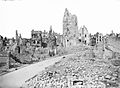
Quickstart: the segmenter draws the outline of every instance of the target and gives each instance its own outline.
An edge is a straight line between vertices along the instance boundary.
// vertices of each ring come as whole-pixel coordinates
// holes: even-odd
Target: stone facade
[[[18,34],[18,31],[16,29],[16,37],[15,42],[16,42],[18,46],[23,44],[23,42],[21,34]]]
[[[78,40],[79,40],[79,42],[84,44],[87,45],[90,43],[90,39],[89,34],[87,28],[83,25],[84,26],[80,27]]]
[[[3,38],[0,34],[0,51],[2,51],[3,43]]]
[[[77,16],[75,15],[73,15],[70,13],[69,12],[66,8],[65,11],[63,19],[63,39],[64,37],[63,42],[63,46],[66,47],[75,46],[81,43],[87,45],[89,45],[90,41],[90,39],[89,34],[87,29],[84,25],[81,27],[80,28],[78,31],[78,25]]]
[[[63,35],[59,35],[61,34],[57,35],[57,39],[56,40],[57,46],[63,46]]]
[[[95,46],[96,44],[96,39],[95,35],[90,35],[90,44],[91,46]]]
[[[51,47],[51,43],[55,43],[56,41],[56,45],[58,46],[62,45],[63,41],[63,36],[57,33],[52,30],[52,26],[50,26],[50,28],[49,32],[45,31],[46,30],[42,31],[36,31],[32,30],[31,33],[31,45],[35,46],[44,47],[42,48]],[[54,41],[55,39],[55,42]]]
[[[48,36],[48,32],[46,32],[45,29],[42,33],[42,42],[47,43]]]
[[[48,47],[53,49],[54,48],[56,47],[56,35],[55,37],[54,33],[52,29],[52,26],[50,26],[49,34],[48,39]]]
[[[90,45],[94,46],[100,43],[105,43],[106,39],[105,41],[106,37],[104,37],[102,33],[97,32],[96,34],[90,36]]]
[[[64,39],[63,44],[66,48],[67,47],[76,45],[77,41],[76,43],[76,39],[78,31],[78,27],[77,22],[78,24],[77,20],[77,16],[75,15],[73,15],[70,13],[69,12],[66,8],[65,11],[63,19],[63,35]]]
[[[103,41],[103,34],[98,32],[95,34],[96,38],[96,44],[97,44]]]
[[[50,26],[49,34],[48,38],[48,42],[49,54],[50,56],[54,56],[56,53],[56,49],[57,45],[56,40],[57,39],[54,32],[53,33],[52,26]]]
[[[41,46],[42,42],[42,34],[41,36],[42,32],[40,31],[36,31],[32,30],[31,33],[31,45],[36,46]]]

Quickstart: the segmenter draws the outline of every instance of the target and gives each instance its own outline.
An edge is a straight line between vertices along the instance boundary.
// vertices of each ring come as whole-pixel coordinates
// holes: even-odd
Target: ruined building
[[[111,37],[115,37],[115,33],[112,31],[114,30],[112,30],[109,36]]]
[[[43,43],[47,43],[48,33],[48,31],[47,33],[45,29],[42,33],[42,41]]]
[[[56,37],[53,32],[52,27],[51,25],[50,28],[48,38],[48,47],[54,49],[56,46]]]
[[[96,36],[95,35],[91,35],[90,33],[90,44],[91,46],[95,46],[96,44]]]
[[[69,12],[66,8],[65,11],[63,19],[63,39],[64,37],[63,42],[63,46],[65,47],[74,46],[80,44],[82,44],[89,45],[90,41],[90,39],[89,34],[87,29],[84,25],[81,27],[80,28],[78,31],[78,25],[77,16],[75,15],[73,15],[70,13]]]
[[[0,34],[0,51],[2,51],[3,45],[3,38]]]
[[[41,47],[42,41],[42,34],[41,36],[42,32],[43,31],[36,31],[32,30],[31,33],[31,45],[36,46],[37,46]]]
[[[16,29],[16,33],[15,37],[17,38],[15,38],[18,43],[19,36],[18,35],[18,31]]]
[[[11,42],[10,50],[11,50],[15,53],[21,53],[22,51],[21,52],[21,47],[23,44],[23,43],[22,39],[21,34],[18,34],[18,30],[16,30],[15,39],[16,40],[13,39],[9,42]]]
[[[65,10],[63,20],[63,35],[64,39],[63,44],[65,47],[72,46],[76,45],[77,43],[77,39],[76,41],[77,37],[76,39],[78,32],[78,27],[77,16],[75,15],[73,15],[70,13],[69,12],[66,8]]]
[[[17,44],[18,45],[22,45],[23,41],[22,43],[22,37],[20,33],[19,35],[17,29],[16,31],[16,37],[15,41]]]
[[[56,40],[56,45],[59,46],[63,46],[63,35],[62,35],[59,33],[57,33],[53,31],[53,35],[55,36]]]
[[[61,45],[62,41],[62,37],[60,36],[63,36],[59,34],[54,32],[52,29],[52,26],[50,26],[50,28],[49,32],[45,31],[46,30],[42,31],[36,31],[32,30],[31,33],[31,45],[33,46],[44,47],[42,48],[50,47],[54,48],[54,44],[56,46],[57,45]]]
[[[79,42],[84,44],[87,45],[90,43],[90,39],[89,34],[87,29],[84,25],[80,27],[79,34],[78,38]]]
[[[97,44],[103,41],[103,34],[98,32],[95,34],[96,38],[96,44]]]
[[[53,31],[52,30],[52,26],[50,26],[49,34],[48,38],[48,42],[49,54],[50,56],[54,56],[56,53],[56,49],[57,45],[56,40],[56,36],[55,36]]]
[[[57,46],[63,46],[63,35],[59,35],[61,34],[57,35],[57,39],[56,40]]]
[[[90,45],[93,46],[97,45],[97,44],[105,42],[105,37],[103,37],[103,34],[98,32],[96,34],[92,35],[90,35]]]

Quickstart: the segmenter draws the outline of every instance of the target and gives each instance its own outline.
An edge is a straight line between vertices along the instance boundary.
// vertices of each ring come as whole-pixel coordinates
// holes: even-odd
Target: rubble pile
[[[112,51],[120,53],[120,38],[118,37],[109,37],[107,40],[107,47],[109,47]]]
[[[120,66],[114,67],[111,63],[104,60],[105,59],[100,59],[88,54],[94,54],[92,53],[91,53],[91,49],[88,49],[79,53],[77,53],[70,57],[63,58],[58,62],[57,62],[53,65],[49,67],[48,67],[43,71],[39,73],[39,74],[32,78],[26,81],[22,88],[79,88],[77,87],[82,88],[119,88],[120,80]]]
[[[88,45],[87,47],[83,45],[76,45],[78,46],[65,47],[58,47],[57,50],[57,54],[55,55],[60,55],[58,56],[69,54],[76,53],[82,51],[88,50],[89,49]]]
[[[63,34],[59,34],[53,31],[51,25],[49,32],[43,31],[45,32],[39,31],[41,30],[35,31],[34,28],[31,32],[31,38],[27,39],[28,38],[22,38],[21,34],[18,34],[18,32],[16,29],[16,36],[15,40],[14,38],[9,39],[0,35],[0,74],[2,71],[3,67],[7,66],[5,67],[6,71],[11,68],[9,67],[13,64],[14,67],[17,67],[19,65],[27,64],[31,64],[35,62],[44,61],[42,60],[51,59],[48,57],[57,56],[68,55],[67,57],[63,57],[59,62],[57,62],[53,65],[46,68],[46,69],[35,76],[26,81],[22,88],[120,88],[120,34],[116,34],[112,32],[111,34],[106,34],[104,37],[102,33],[97,32],[97,33],[93,35],[89,33],[86,26],[85,25],[81,26],[79,30],[78,29],[78,22],[77,17],[75,14],[71,14],[66,8],[64,13],[63,20]]]

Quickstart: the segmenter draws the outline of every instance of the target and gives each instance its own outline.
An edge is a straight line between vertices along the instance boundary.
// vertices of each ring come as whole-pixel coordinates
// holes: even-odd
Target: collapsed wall
[[[90,41],[90,37],[87,29],[85,26],[86,25],[81,26],[79,30],[78,29],[78,25],[77,16],[72,14],[66,9],[65,10],[65,11],[63,19],[63,36],[64,40],[63,38],[63,44],[65,47],[74,46],[79,45],[77,44],[82,44],[89,45]]]
[[[63,29],[64,43],[65,48],[66,47],[76,45],[76,39],[78,32],[78,27],[77,16],[75,15],[73,15],[70,13],[69,12],[66,8],[65,11],[63,19]]]

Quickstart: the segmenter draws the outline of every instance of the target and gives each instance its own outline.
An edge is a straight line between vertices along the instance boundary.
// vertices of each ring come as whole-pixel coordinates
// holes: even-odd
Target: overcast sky
[[[70,13],[75,14],[77,15],[78,21],[78,26],[80,29],[80,26],[85,25],[88,29],[89,32],[93,34],[97,32],[100,32],[104,34],[109,33],[111,33],[111,29],[112,30],[116,33],[120,33],[120,0],[5,0],[0,0],[0,35],[6,36],[10,38],[15,37],[15,30],[19,30],[17,31],[22,34],[22,37],[30,38],[31,36],[31,31],[32,29],[37,30],[46,30],[48,31],[50,27],[51,24],[52,26],[52,27],[55,32],[62,33],[63,29],[63,17],[65,9],[66,8],[68,9]]]

